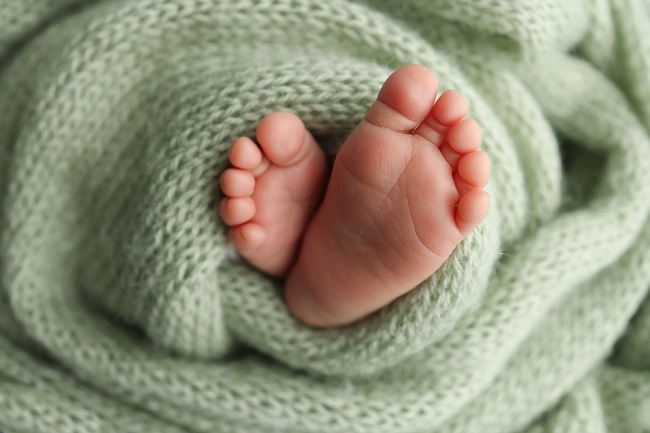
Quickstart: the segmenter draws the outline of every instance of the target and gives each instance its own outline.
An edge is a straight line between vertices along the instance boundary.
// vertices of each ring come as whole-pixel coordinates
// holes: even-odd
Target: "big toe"
[[[257,139],[266,157],[273,163],[280,166],[289,166],[301,161],[312,148],[307,131],[301,119],[289,112],[274,112],[264,117],[258,125],[256,132]]]
[[[435,101],[438,89],[438,79],[432,71],[422,65],[408,65],[397,70],[386,80],[379,93],[376,101],[370,109],[365,120],[370,123],[380,127],[411,134],[415,129],[425,118],[430,111]]]

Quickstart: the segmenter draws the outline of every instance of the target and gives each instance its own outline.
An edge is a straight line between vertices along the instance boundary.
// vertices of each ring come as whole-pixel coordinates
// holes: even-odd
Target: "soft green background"
[[[0,0],[0,430],[7,432],[566,432],[649,432],[650,426],[650,231],[650,3],[646,0],[412,0],[408,1],[226,0]],[[444,266],[418,288],[381,311],[347,328],[316,331],[294,322],[282,302],[280,285],[229,258],[224,225],[216,218],[217,177],[226,166],[226,149],[235,136],[252,133],[259,119],[272,110],[295,111],[332,152],[362,116],[391,70],[408,63],[422,63],[437,72],[443,89],[456,88],[466,96],[484,131],[484,147],[493,160],[492,209],[487,221],[458,247]]]

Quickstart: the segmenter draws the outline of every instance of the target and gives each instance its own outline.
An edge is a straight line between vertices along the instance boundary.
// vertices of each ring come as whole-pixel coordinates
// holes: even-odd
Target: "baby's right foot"
[[[248,137],[239,137],[230,148],[229,158],[233,168],[227,169],[221,177],[221,189],[225,196],[220,205],[220,214],[225,223],[231,227],[229,234],[230,240],[241,256],[258,269],[273,276],[283,277],[295,260],[306,225],[320,202],[327,178],[327,167],[324,154],[298,117],[290,113],[276,112],[266,116],[259,124],[256,133],[259,147]]]
[[[473,119],[464,119],[469,107],[460,94],[454,91],[447,91],[436,100],[438,87],[435,75],[423,66],[411,65],[398,70],[387,80],[366,117],[349,136],[338,152],[323,202],[307,228],[298,260],[289,273],[285,287],[285,298],[291,312],[304,323],[320,327],[338,326],[353,322],[382,307],[415,287],[436,271],[448,258],[456,246],[485,218],[489,205],[489,196],[483,190],[490,176],[490,162],[487,154],[479,150],[481,134],[479,125]]]

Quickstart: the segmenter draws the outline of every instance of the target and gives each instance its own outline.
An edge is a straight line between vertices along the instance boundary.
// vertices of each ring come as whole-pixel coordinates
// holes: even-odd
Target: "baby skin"
[[[290,311],[298,320],[315,327],[331,327],[349,324],[381,308],[415,287],[436,271],[451,254],[458,243],[480,224],[488,212],[489,196],[483,189],[490,178],[490,159],[481,149],[481,129],[475,120],[466,117],[469,108],[462,96],[451,89],[437,99],[438,83],[435,74],[423,66],[411,65],[397,70],[387,79],[366,116],[346,140],[337,155],[330,174],[323,153],[300,119],[289,113],[278,112],[266,115],[256,130],[257,144],[247,137],[240,137],[231,146],[229,157],[232,166],[222,174],[221,188],[225,197],[220,204],[220,215],[229,228],[230,239],[241,256],[260,271],[285,279],[285,301]]]

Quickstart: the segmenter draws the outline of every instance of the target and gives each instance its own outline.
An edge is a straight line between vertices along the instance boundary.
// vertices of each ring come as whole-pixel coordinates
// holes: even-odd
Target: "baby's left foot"
[[[259,146],[247,137],[239,137],[231,147],[229,157],[232,167],[225,171],[221,179],[221,188],[225,197],[220,204],[220,214],[225,223],[230,226],[229,237],[239,254],[255,267],[268,274],[280,277],[284,276],[294,261],[306,226],[314,211],[319,204],[327,177],[327,167],[324,154],[300,119],[291,113],[275,112],[264,117],[258,126],[256,134]]]

